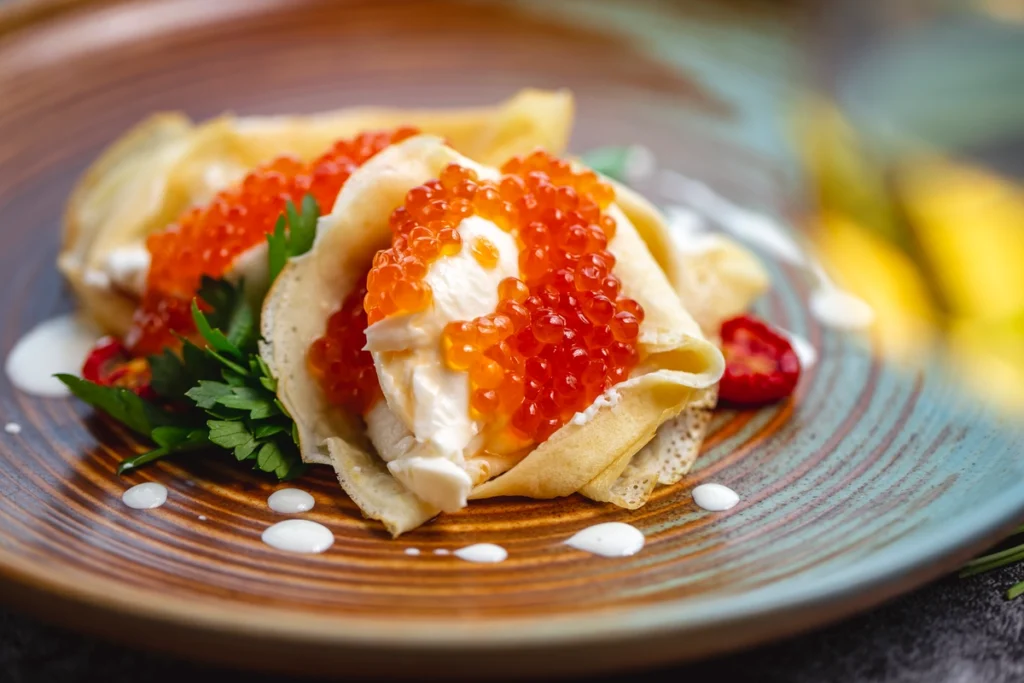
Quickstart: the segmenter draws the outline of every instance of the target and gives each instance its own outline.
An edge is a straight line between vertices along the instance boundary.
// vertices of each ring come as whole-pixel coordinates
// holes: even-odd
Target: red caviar
[[[203,276],[219,277],[224,275],[240,255],[263,241],[267,233],[271,233],[288,200],[298,204],[307,192],[315,198],[322,214],[329,212],[339,191],[355,169],[387,146],[417,134],[415,129],[403,127],[393,131],[364,133],[354,138],[337,142],[325,154],[308,164],[289,156],[280,157],[249,173],[240,183],[219,193],[205,206],[189,210],[173,225],[150,236],[147,241],[151,262],[143,301],[135,315],[133,327],[126,340],[135,355],[156,353],[173,340],[172,332],[187,333],[193,330],[189,307]]]
[[[640,304],[621,295],[621,284],[614,274],[615,257],[606,249],[616,230],[615,220],[604,212],[614,199],[614,190],[591,171],[575,172],[569,163],[540,151],[508,162],[499,181],[481,181],[473,170],[452,164],[445,168],[440,178],[413,189],[389,220],[393,233],[392,247],[377,254],[369,274],[365,309],[371,324],[388,316],[422,310],[430,306],[432,294],[424,278],[431,262],[462,249],[457,228],[461,220],[475,214],[493,222],[518,237],[520,277],[505,279],[499,286],[499,302],[494,312],[470,321],[451,322],[443,332],[442,349],[448,368],[469,373],[472,416],[509,427],[515,437],[526,444],[543,441],[608,388],[626,378],[639,360],[637,339],[644,313]],[[495,247],[474,241],[471,254],[486,268],[498,261]]]
[[[360,287],[349,294],[344,301],[341,308],[329,318],[325,334],[311,345],[307,355],[307,363],[312,375],[316,378],[329,401],[358,414],[366,413],[382,395],[370,352],[364,349],[366,342],[367,315],[363,307],[363,301],[366,294],[366,287]]]

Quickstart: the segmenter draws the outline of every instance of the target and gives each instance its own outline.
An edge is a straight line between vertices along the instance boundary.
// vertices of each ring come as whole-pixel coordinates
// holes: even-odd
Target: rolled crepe
[[[435,137],[418,136],[384,150],[352,175],[338,197],[332,214],[322,217],[315,246],[309,253],[289,263],[271,289],[262,312],[263,355],[279,380],[279,397],[296,421],[303,457],[310,462],[329,462],[336,470],[341,485],[367,517],[380,520],[394,536],[421,525],[439,511],[400,485],[368,442],[361,418],[327,402],[307,367],[306,354],[312,342],[324,334],[328,318],[364,276],[373,254],[391,244],[388,218],[410,189],[436,177],[448,163],[473,164]],[[609,389],[592,407],[565,425],[499,476],[477,483],[470,497],[523,496],[548,499],[580,492],[592,498],[623,504],[627,499],[616,487],[640,450],[653,439],[657,428],[714,387],[725,367],[721,352],[703,337],[635,227],[623,212],[613,206],[609,211],[619,224],[608,248],[616,258],[615,272],[621,281],[623,294],[641,303],[646,313],[638,339],[641,362],[629,379]],[[412,436],[400,426],[375,440],[377,448],[389,448]],[[489,467],[473,467],[471,456],[466,469],[487,474]]]
[[[88,314],[108,332],[120,336],[127,332],[140,295],[137,288],[111,277],[111,259],[129,247],[143,260],[145,236],[172,223],[189,208],[204,203],[258,165],[284,153],[310,160],[325,151],[334,141],[368,131],[408,125],[444,138],[455,148],[485,163],[496,163],[540,146],[556,154],[565,148],[572,124],[573,102],[569,92],[525,90],[497,106],[449,110],[409,110],[385,108],[357,108],[307,116],[256,117],[240,118],[228,115],[197,125],[179,113],[157,114],[139,124],[111,146],[80,178],[66,209],[63,242],[58,264]]]

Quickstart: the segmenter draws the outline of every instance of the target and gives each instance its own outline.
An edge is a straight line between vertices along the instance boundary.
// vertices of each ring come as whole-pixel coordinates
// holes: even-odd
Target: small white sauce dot
[[[135,509],[153,509],[161,506],[166,502],[168,494],[167,488],[161,484],[153,482],[146,482],[148,483],[139,484],[130,488],[123,493],[122,500],[128,507]]]
[[[404,552],[406,555],[413,556],[417,556],[421,554],[421,552],[418,548],[414,548],[410,547],[405,549]]]
[[[4,430],[7,434],[16,435],[21,433],[22,429],[21,425],[15,422],[9,422],[4,425]]]
[[[262,535],[263,542],[276,549],[290,552],[306,554],[316,554],[324,552],[334,544],[334,537],[331,531],[321,524],[307,520],[293,519],[276,523],[265,530]]]
[[[468,546],[455,551],[454,555],[466,561],[478,563],[496,563],[504,561],[508,555],[507,551],[499,545],[486,543],[481,543]]]
[[[271,510],[283,514],[294,514],[309,511],[315,506],[315,499],[308,493],[299,489],[293,488],[286,488],[274,492],[268,498],[267,503]]]
[[[198,519],[201,521],[207,521],[207,516],[203,515],[198,515]]]
[[[438,549],[433,550],[433,554],[441,556],[450,555],[451,551],[447,549],[440,548]]]
[[[692,496],[696,504],[703,509],[710,511],[723,511],[731,509],[739,502],[739,495],[728,487],[714,483],[700,485],[693,489]]]

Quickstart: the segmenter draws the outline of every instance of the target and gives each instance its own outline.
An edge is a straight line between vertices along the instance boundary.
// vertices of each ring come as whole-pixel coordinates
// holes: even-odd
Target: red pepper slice
[[[800,362],[789,341],[763,321],[751,315],[741,315],[728,320],[722,324],[720,333],[726,364],[726,369],[719,386],[719,397],[724,401],[741,406],[757,406],[775,402],[790,396],[795,389],[800,375]]]
[[[150,373],[147,360],[139,358],[133,359],[123,343],[113,337],[103,337],[96,344],[84,362],[82,370],[83,379],[105,386],[111,386],[130,389],[144,398],[150,398],[154,396],[150,383]]]

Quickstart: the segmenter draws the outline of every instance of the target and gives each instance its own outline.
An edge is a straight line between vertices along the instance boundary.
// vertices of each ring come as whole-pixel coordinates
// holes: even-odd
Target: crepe
[[[705,234],[695,237],[674,235],[662,213],[640,194],[626,186],[606,178],[615,187],[617,204],[636,229],[682,302],[708,340],[716,341],[722,322],[745,311],[769,286],[768,274],[755,255],[735,241],[721,234]],[[664,422],[650,441],[630,461],[614,482],[600,486],[590,485],[580,492],[596,500],[611,502],[621,507],[635,510],[644,504],[658,485],[676,484],[690,471],[700,451],[717,402],[717,384],[699,391],[678,416]]]
[[[295,420],[305,461],[333,464],[342,486],[367,517],[380,520],[395,536],[422,524],[439,511],[401,486],[370,446],[361,418],[327,403],[306,366],[306,353],[311,343],[325,332],[327,319],[359,281],[376,251],[390,246],[389,214],[402,203],[407,190],[438,176],[447,163],[473,164],[433,136],[417,136],[384,150],[354,173],[341,191],[332,214],[321,219],[316,243],[309,253],[289,263],[271,289],[262,312],[263,356],[279,380],[279,397]],[[477,483],[470,497],[521,496],[546,499],[578,493],[630,507],[647,496],[624,495],[619,488],[628,469],[662,467],[657,457],[634,464],[634,455],[650,442],[659,426],[678,415],[692,400],[705,398],[723,373],[724,361],[718,349],[704,338],[636,228],[622,211],[614,206],[609,210],[619,226],[608,248],[615,256],[623,294],[639,302],[647,313],[640,328],[641,363],[629,379],[612,388],[578,419],[571,420],[500,476]],[[388,435],[377,435],[376,444],[386,450],[411,435],[391,420]],[[488,476],[487,466],[474,469]]]
[[[573,100],[566,91],[524,90],[505,102],[489,107],[447,110],[357,108],[307,116],[258,117],[240,118],[228,115],[197,125],[179,113],[152,115],[118,140],[86,171],[73,192],[66,210],[63,243],[57,264],[76,293],[85,312],[109,333],[122,337],[128,330],[140,293],[109,277],[111,255],[120,248],[135,245],[142,251],[146,235],[172,224],[186,209],[204,203],[258,165],[286,152],[309,160],[324,152],[334,141],[368,131],[408,125],[442,137],[459,150],[485,163],[495,163],[541,146],[557,154],[566,146],[572,121]]]

